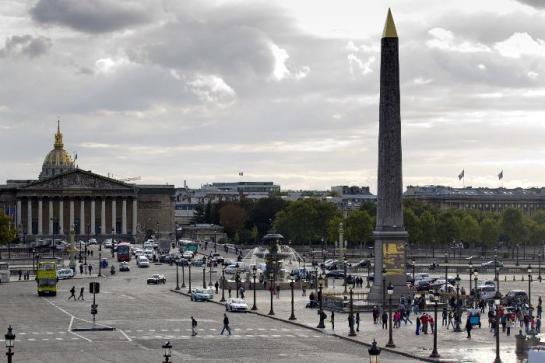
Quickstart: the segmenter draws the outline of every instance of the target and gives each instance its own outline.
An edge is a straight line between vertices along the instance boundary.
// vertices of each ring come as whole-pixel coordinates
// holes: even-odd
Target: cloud
[[[441,28],[437,27],[432,29],[427,33],[433,37],[425,43],[430,48],[435,48],[449,51],[465,53],[490,52],[490,48],[484,44],[471,42],[466,40],[462,41],[458,40],[451,31]]]
[[[545,2],[544,2],[541,0],[516,0],[519,1],[521,3],[537,8],[545,8]]]
[[[0,57],[24,55],[32,58],[46,54],[52,45],[51,39],[44,37],[35,37],[28,35],[16,35],[9,37],[6,39],[4,48],[0,49]]]
[[[543,57],[545,56],[545,41],[538,39],[534,39],[527,33],[515,33],[504,41],[496,43],[495,48],[502,56],[512,58],[519,58],[524,55],[527,55]]]
[[[84,1],[76,0],[40,0],[30,11],[33,20],[42,24],[54,24],[68,27],[79,31],[91,33],[102,33],[126,29],[138,25],[150,22],[153,18],[154,12],[146,0],[118,0],[114,1],[106,0],[88,0]]]

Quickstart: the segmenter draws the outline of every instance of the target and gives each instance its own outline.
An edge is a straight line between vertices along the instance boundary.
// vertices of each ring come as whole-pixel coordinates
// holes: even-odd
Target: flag
[[[460,174],[458,176],[459,180],[463,179],[465,175],[465,171],[463,169]]]
[[[500,180],[503,179],[503,169],[498,175],[498,179]]]
[[[239,172],[239,176],[243,176],[243,172]]]

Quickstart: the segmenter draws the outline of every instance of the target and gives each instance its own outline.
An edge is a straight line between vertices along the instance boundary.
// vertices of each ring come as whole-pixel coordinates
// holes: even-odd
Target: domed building
[[[65,172],[75,169],[75,164],[71,157],[64,148],[63,139],[63,135],[60,131],[60,122],[58,122],[57,132],[55,135],[54,149],[49,152],[45,158],[42,166],[42,170],[39,176],[39,179],[42,179],[58,175]]]
[[[150,232],[161,238],[172,238],[174,227],[174,201],[175,191],[173,185],[145,185],[128,183],[132,178],[121,180],[104,176],[78,168],[74,160],[64,148],[63,137],[58,124],[54,140],[54,148],[46,155],[38,179],[8,180],[6,184],[0,184],[0,210],[10,217],[13,227],[17,229],[19,240],[30,241],[39,239],[48,240],[62,238],[67,239],[69,231],[74,231],[75,238],[85,240],[94,236],[98,241],[113,237],[117,240],[140,241]]]

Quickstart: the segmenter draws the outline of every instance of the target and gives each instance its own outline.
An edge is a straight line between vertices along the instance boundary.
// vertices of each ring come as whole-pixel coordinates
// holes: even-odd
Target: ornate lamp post
[[[542,256],[541,252],[539,253],[538,254],[538,279],[540,283],[542,282],[541,269],[541,262]]]
[[[473,271],[473,267],[472,260],[470,259],[468,264],[469,266],[469,290],[471,296],[472,289],[472,285]]]
[[[112,228],[111,232],[112,234],[112,240],[111,253],[111,257],[114,258],[115,241],[115,228]]]
[[[389,332],[389,340],[387,344],[386,343],[386,347],[394,348],[396,347],[393,341],[392,320],[392,296],[394,292],[394,287],[391,282],[390,282],[388,286],[387,291],[389,298],[389,320],[388,324]]]
[[[456,287],[456,315],[454,332],[460,332],[462,331],[460,327],[461,318],[460,303],[459,296],[460,284],[460,280],[461,280],[458,274],[457,275],[455,279]]]
[[[186,287],[185,280],[185,266],[182,262],[182,283],[181,287],[184,288]],[[177,264],[178,266],[178,261]]]
[[[87,262],[88,248],[90,237],[91,230],[91,226],[89,225],[87,225],[87,243],[85,245],[84,263],[85,266],[87,266]]]
[[[445,292],[448,293],[448,253],[446,253],[444,254],[445,262]]]
[[[273,295],[274,287],[273,283],[274,281],[272,275],[272,273],[269,278],[269,282],[270,298],[270,310],[268,314],[269,315],[276,315],[274,314],[273,305]]]
[[[192,284],[191,279],[191,264],[188,260],[188,292],[190,295],[192,291],[191,284]]]
[[[163,363],[170,363],[171,361],[169,360],[171,356],[171,352],[172,346],[170,342],[168,341],[162,346],[163,352],[163,356],[165,359]]]
[[[239,295],[239,291],[240,287],[239,288],[240,278],[240,269],[238,263],[236,265],[235,281],[236,285],[236,296],[238,299]]]
[[[317,327],[318,328],[325,328],[324,321],[321,317],[323,313],[323,278],[324,277],[320,276],[319,283],[319,290],[318,294],[319,304],[319,313],[318,311],[320,318],[319,323]]]
[[[473,277],[474,281],[475,293],[474,292],[475,307],[476,307],[478,302],[480,299],[480,293],[478,289],[478,274],[479,274],[477,270],[476,269],[473,273],[474,279]]]
[[[212,262],[213,261],[209,260],[209,282],[208,286],[211,287],[212,287]]]
[[[11,350],[14,350],[14,341],[16,337],[17,336],[13,333],[11,325],[9,325],[8,330],[6,335],[5,333],[5,343],[7,350],[6,354],[8,363],[12,363],[12,357],[15,353]]]
[[[381,352],[381,349],[377,347],[377,344],[375,340],[374,339],[371,346],[368,350],[369,354],[369,362],[372,363],[379,363],[379,356]]]
[[[224,302],[226,301],[225,298],[225,263],[222,268],[222,297],[220,301],[220,302]]]
[[[356,333],[354,329],[354,320],[353,301],[353,290],[354,289],[350,288],[349,295],[350,300],[348,301],[350,302],[349,309],[349,319],[350,323],[349,326],[350,330],[348,335],[354,337],[352,336],[356,336]]]
[[[176,285],[175,290],[180,290],[179,281],[179,267],[177,262],[176,265]]]
[[[294,281],[292,277],[290,282],[291,294],[291,314],[289,318],[289,320],[296,320],[296,318],[294,312]],[[254,301],[254,307],[255,305],[255,299]]]
[[[415,266],[416,262],[414,257],[412,260],[412,275],[413,283],[414,285],[415,277]]]
[[[346,295],[347,291],[347,264],[346,251],[345,249],[344,261],[343,259],[344,265],[344,292]]]
[[[256,304],[256,281],[257,269],[255,265],[254,265],[252,269],[253,275],[253,305],[251,309],[252,310],[258,310]],[[292,294],[293,292],[293,287],[292,289]]]
[[[367,281],[366,288],[370,288],[370,273],[371,263],[370,260],[367,266]]]
[[[516,266],[519,266],[519,249],[520,243],[517,243],[516,248],[517,253],[516,256]]]
[[[495,325],[496,346],[496,356],[494,362],[495,363],[502,363],[500,356],[500,349],[499,328],[499,324],[497,321]],[[499,307],[501,300],[501,295],[499,291],[497,291],[494,300],[496,312],[496,319],[498,318],[499,314]]]
[[[432,297],[434,304],[434,329],[433,327],[434,333],[433,346],[433,350],[430,356],[432,358],[439,358],[440,356],[437,349],[437,321],[438,303],[439,297],[437,293],[433,293]]]
[[[207,288],[206,279],[206,257],[203,257],[203,288],[205,289]]]
[[[532,273],[532,268],[530,264],[529,264],[527,269],[528,273],[528,289],[529,305],[530,315],[532,314],[532,310],[531,295],[531,291]]]

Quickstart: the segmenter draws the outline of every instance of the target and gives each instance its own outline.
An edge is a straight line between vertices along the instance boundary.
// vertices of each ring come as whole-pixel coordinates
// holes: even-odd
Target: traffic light
[[[100,284],[97,282],[90,282],[89,285],[89,292],[93,294],[98,294],[100,291]]]
[[[98,312],[97,307],[98,309],[98,304],[92,304],[91,309],[91,313],[92,315],[96,315]]]

